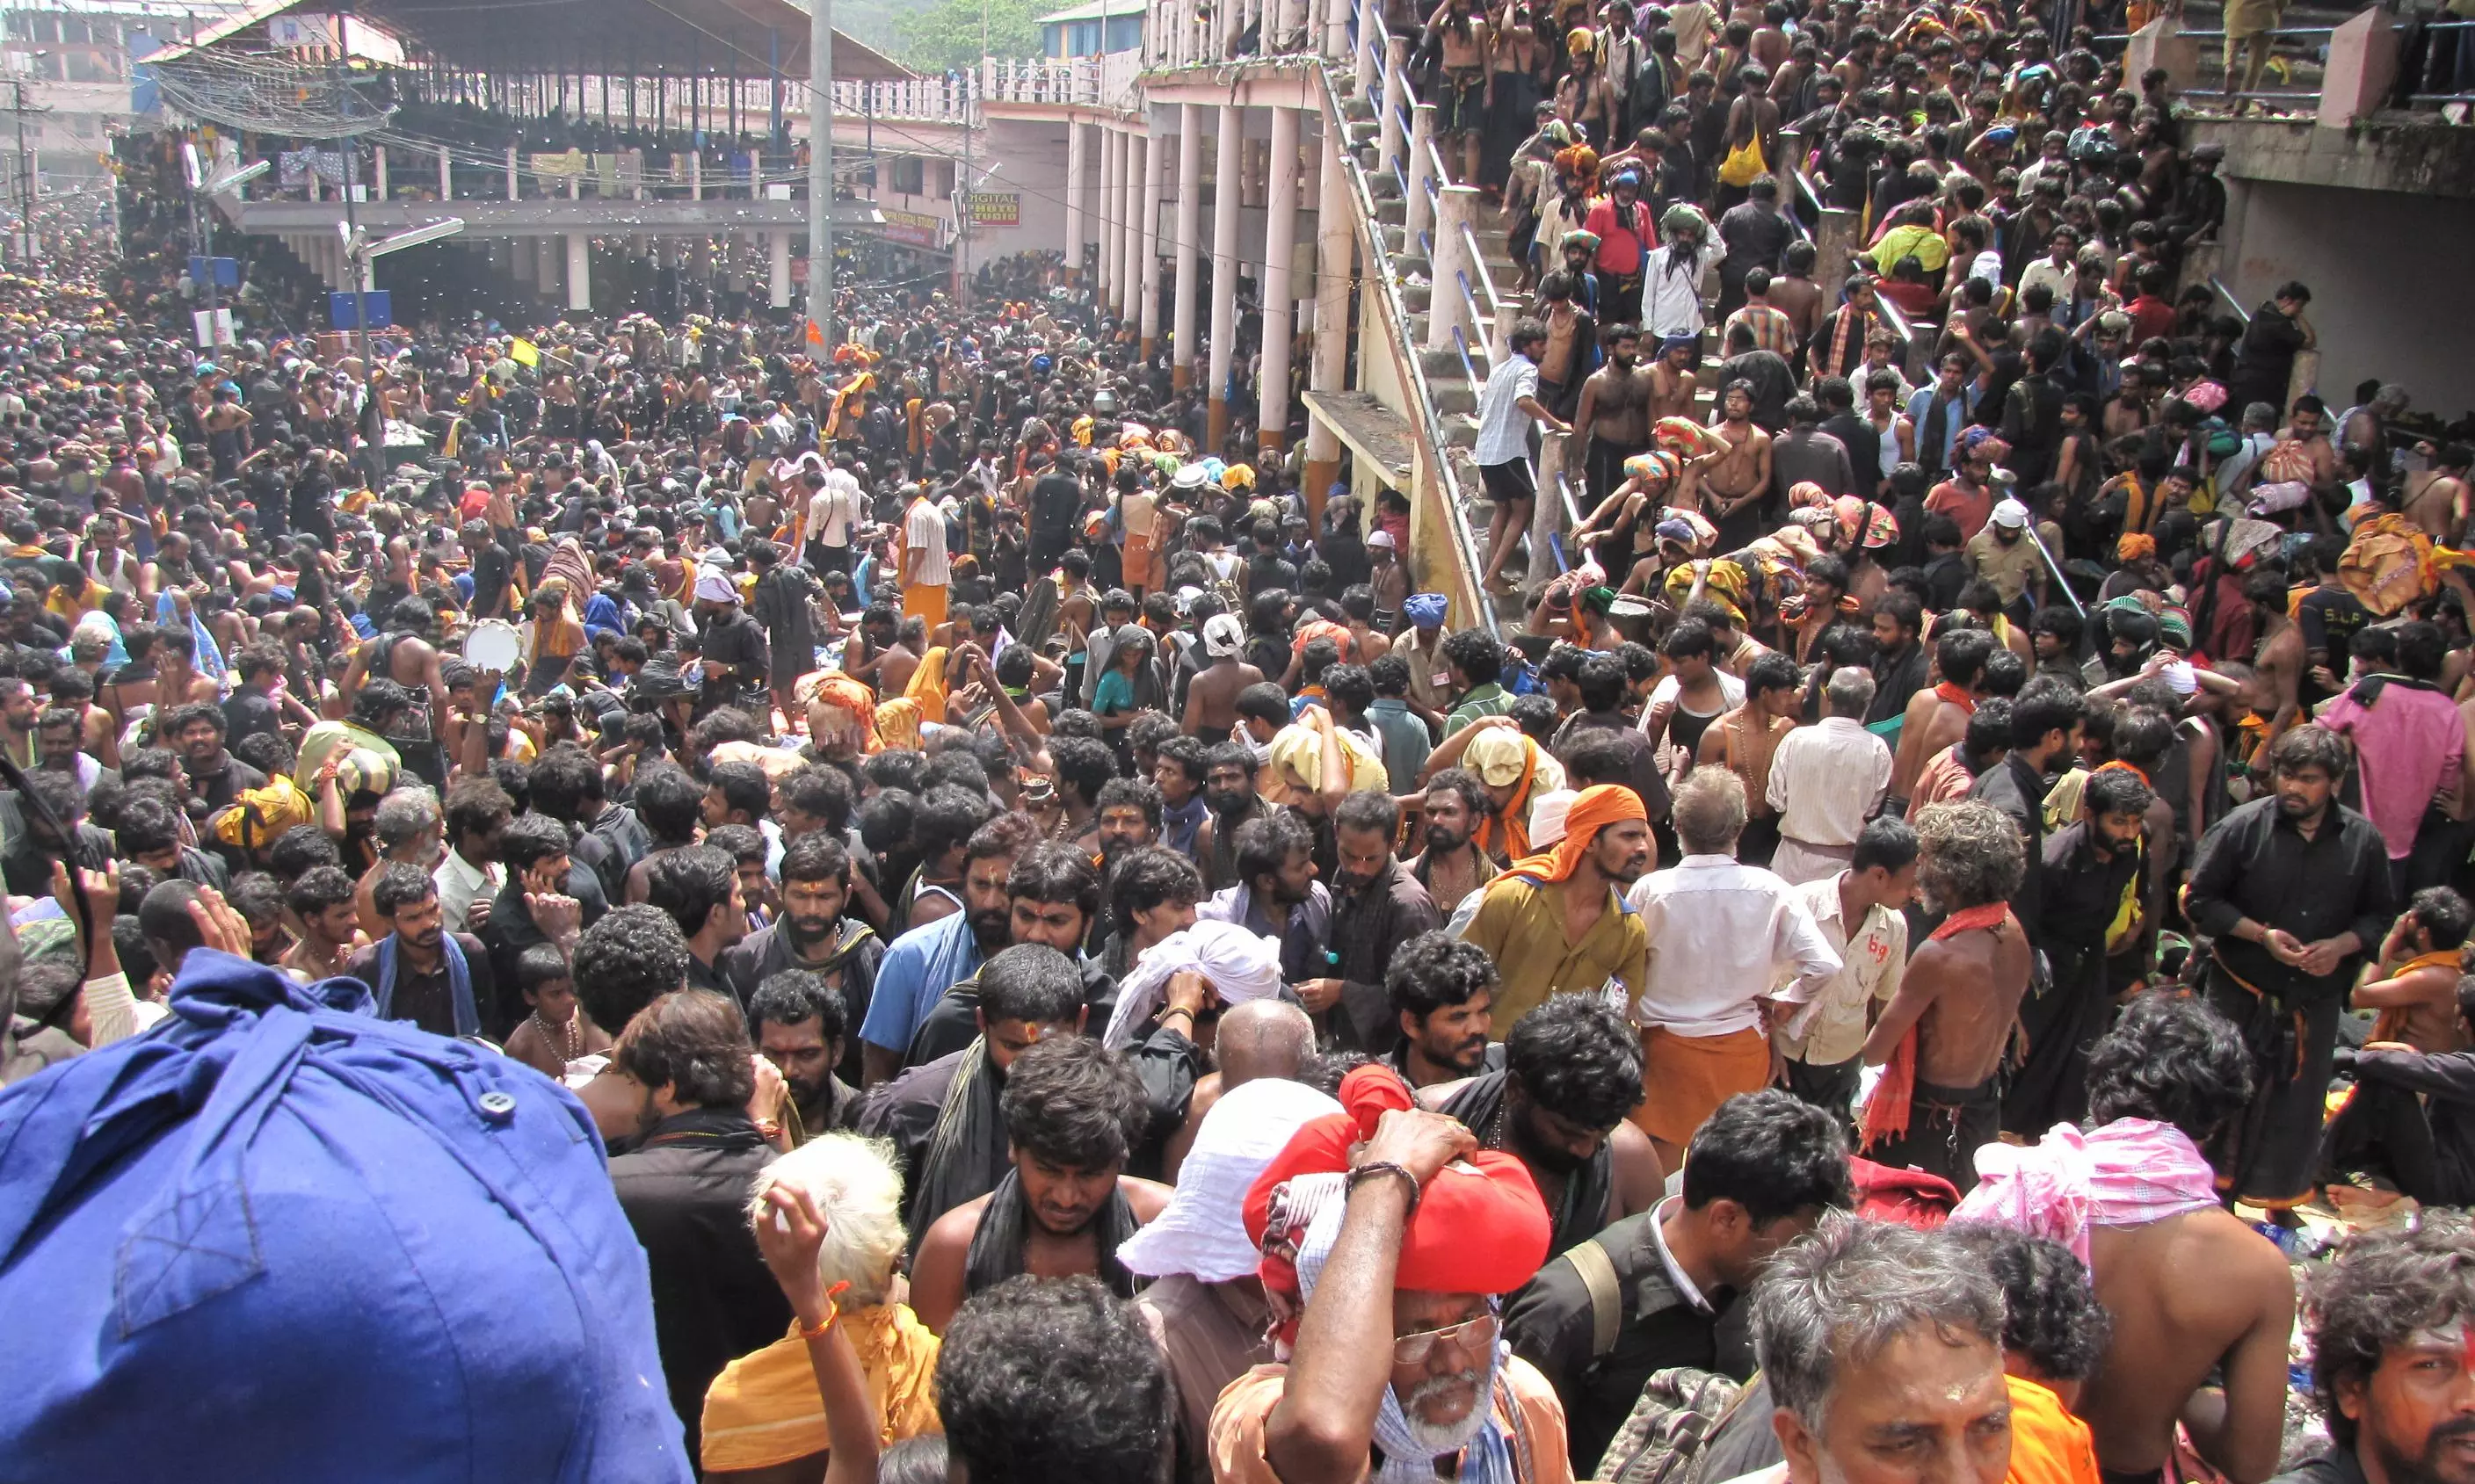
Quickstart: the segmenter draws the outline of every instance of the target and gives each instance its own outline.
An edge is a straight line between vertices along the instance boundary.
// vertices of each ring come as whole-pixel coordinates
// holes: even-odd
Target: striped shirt
[[[1724,326],[1722,342],[1740,324],[1748,328],[1753,336],[1753,349],[1773,352],[1790,359],[1794,356],[1798,344],[1794,323],[1784,311],[1768,304],[1748,304],[1729,315]]]

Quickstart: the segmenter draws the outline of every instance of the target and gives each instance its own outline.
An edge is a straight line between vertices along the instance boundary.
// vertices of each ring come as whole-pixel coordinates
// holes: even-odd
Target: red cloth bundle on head
[[[1442,1293],[1508,1293],[1524,1285],[1546,1260],[1551,1232],[1548,1212],[1526,1167],[1510,1153],[1482,1151],[1443,1171],[1425,1187],[1408,1228],[1396,1271],[1396,1288]],[[1284,1188],[1294,1180],[1346,1173],[1352,1148],[1372,1135],[1385,1110],[1413,1107],[1409,1089],[1388,1066],[1361,1065],[1343,1079],[1336,1095],[1346,1111],[1304,1124],[1253,1184],[1245,1200],[1243,1215],[1249,1236],[1264,1253],[1260,1275],[1266,1287],[1296,1299],[1301,1292],[1294,1257],[1320,1204],[1302,1208],[1285,1200]]]

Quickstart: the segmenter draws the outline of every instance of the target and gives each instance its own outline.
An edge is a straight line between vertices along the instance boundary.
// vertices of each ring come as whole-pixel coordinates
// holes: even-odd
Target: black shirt
[[[1925,683],[1928,671],[1927,661],[1921,643],[1912,642],[1896,657],[1878,654],[1873,666],[1876,688],[1875,696],[1864,719],[1868,727],[1902,717],[1909,700]]]
[[[2384,839],[2367,818],[2332,801],[2319,829],[2308,840],[2270,796],[2241,805],[2224,815],[2200,840],[2185,903],[2193,927],[2215,938],[2215,955],[2229,972],[2286,1005],[2302,1005],[2345,993],[2365,957],[2379,945],[2397,912]],[[2272,958],[2264,945],[2235,937],[2234,927],[2243,918],[2289,932],[2307,944],[2352,931],[2364,947],[2340,961],[2330,975],[2316,979]]]
[[[1030,494],[1031,536],[1035,547],[1047,552],[1061,551],[1070,541],[1074,521],[1084,500],[1080,480],[1061,472],[1053,471],[1035,482]]]
[[[1706,1303],[1687,1299],[1675,1285],[1658,1239],[1656,1209],[1620,1220],[1596,1235],[1614,1270],[1625,1309],[1614,1345],[1603,1354],[1595,1350],[1595,1308],[1588,1289],[1567,1254],[1552,1260],[1506,1303],[1503,1329],[1514,1352],[1536,1367],[1565,1402],[1569,1449],[1577,1476],[1592,1470],[1625,1421],[1653,1373],[1674,1367],[1721,1370],[1716,1315]]]
[[[2021,831],[2026,847],[2022,880],[2010,900],[2014,912],[2032,947],[2043,944],[2044,852],[2043,800],[2046,788],[2040,771],[2015,750],[2006,756],[2004,763],[1980,774],[1971,791],[1970,799],[1989,804],[2008,815]]]
[[[506,596],[512,570],[512,560],[504,547],[495,540],[483,545],[475,554],[472,567],[473,588],[472,613],[479,618],[502,617],[500,606]]]
[[[1775,352],[1758,349],[1739,353],[1723,362],[1718,381],[1723,393],[1727,385],[1740,377],[1752,383],[1753,404],[1750,420],[1774,434],[1786,425],[1786,403],[1797,394],[1796,378],[1786,360]]]
[[[213,773],[201,773],[184,765],[193,790],[206,804],[210,812],[219,811],[231,805],[240,791],[265,788],[268,782],[267,776],[257,768],[231,756],[227,752],[221,771]]]
[[[2118,849],[2109,857],[2100,857],[2095,847],[2093,822],[2082,818],[2055,833],[2043,846],[2043,925],[2048,943],[2058,950],[2102,951],[2106,934],[2120,909],[2124,888],[2141,867],[2138,848]]]
[[[443,953],[435,969],[428,975],[416,975],[399,944],[396,983],[386,1018],[412,1021],[419,1029],[442,1035],[455,1035],[452,984]],[[488,953],[478,937],[460,933],[453,935],[464,954],[477,1014],[490,1016],[497,993]],[[356,951],[344,966],[344,973],[376,988],[379,981],[377,943]]]
[[[227,730],[227,747],[236,746],[248,737],[260,734],[281,734],[281,712],[269,695],[243,685],[221,703]]]

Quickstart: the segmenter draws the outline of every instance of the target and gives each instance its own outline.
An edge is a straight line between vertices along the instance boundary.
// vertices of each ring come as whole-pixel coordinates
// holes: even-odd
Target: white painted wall
[[[2230,181],[2223,280],[2249,310],[2288,279],[2302,280],[2315,295],[2307,316],[2317,330],[2321,356],[2318,392],[2335,411],[2347,404],[2356,382],[2372,377],[2403,385],[2414,395],[2415,408],[2451,420],[2475,408],[2475,361],[2466,354],[2466,326],[2475,323],[2475,281],[2465,271],[2468,243],[2475,240],[2475,202],[2408,194]]]

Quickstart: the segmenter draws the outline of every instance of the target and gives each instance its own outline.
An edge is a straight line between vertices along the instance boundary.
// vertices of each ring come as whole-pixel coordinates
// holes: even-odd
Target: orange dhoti
[[[931,634],[946,620],[948,589],[944,584],[915,584],[904,587],[903,611],[905,615],[922,618]]]
[[[1681,1149],[1694,1133],[1729,1096],[1762,1089],[1771,1080],[1771,1055],[1765,1034],[1757,1027],[1709,1037],[1685,1036],[1659,1026],[1641,1028],[1646,1099],[1630,1117],[1651,1138]]]
[[[1150,537],[1128,534],[1121,552],[1121,575],[1124,586],[1139,597],[1163,585],[1163,575],[1154,570],[1163,565],[1162,554],[1156,549]]]

